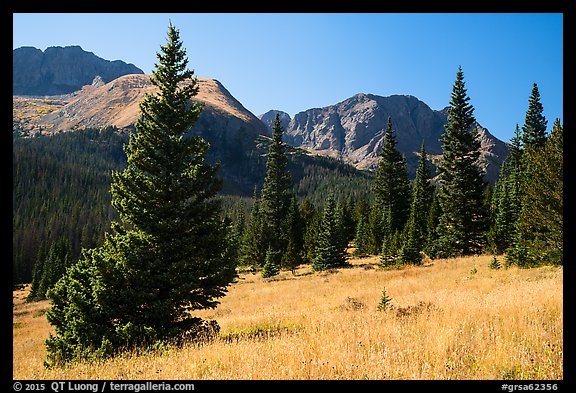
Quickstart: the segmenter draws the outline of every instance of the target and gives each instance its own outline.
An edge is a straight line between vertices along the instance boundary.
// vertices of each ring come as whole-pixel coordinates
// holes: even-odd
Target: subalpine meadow
[[[198,312],[199,317],[217,320],[221,327],[218,337],[209,342],[185,344],[182,348],[166,348],[146,353],[126,353],[106,361],[73,363],[62,368],[46,369],[43,365],[46,355],[44,341],[52,330],[44,315],[49,306],[47,301],[25,303],[27,289],[14,292],[13,342],[14,350],[14,379],[301,379],[563,379],[563,267],[489,269],[491,255],[426,261],[424,265],[385,270],[379,269],[377,257],[351,260],[353,267],[312,273],[309,266],[299,268],[295,275],[286,271],[268,280],[258,274],[242,273],[217,308]],[[376,311],[384,288],[391,299],[391,309]]]

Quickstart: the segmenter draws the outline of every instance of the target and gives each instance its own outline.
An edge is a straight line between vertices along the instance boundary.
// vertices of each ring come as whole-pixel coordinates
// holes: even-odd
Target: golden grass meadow
[[[28,288],[14,292],[13,321],[13,378],[21,380],[54,379],[81,380],[136,380],[263,379],[426,380],[435,379],[446,380],[563,379],[563,271],[561,267],[488,269],[492,256],[482,256],[435,260],[420,266],[410,266],[393,270],[378,270],[376,257],[351,260],[354,267],[313,274],[308,266],[302,266],[295,274],[284,272],[272,279],[264,279],[254,273],[242,273],[216,309],[197,312],[201,318],[217,320],[221,328],[219,336],[211,341],[139,354],[129,353],[101,362],[79,362],[63,368],[44,369],[45,354],[44,341],[52,330],[45,317],[48,301],[25,303]],[[393,306],[383,311],[376,310],[385,288]]]

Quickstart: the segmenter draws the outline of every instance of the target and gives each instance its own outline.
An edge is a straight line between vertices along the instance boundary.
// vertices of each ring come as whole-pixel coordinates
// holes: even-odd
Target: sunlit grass
[[[395,270],[378,270],[376,257],[352,260],[354,267],[313,274],[308,266],[298,269],[295,275],[287,271],[271,279],[263,279],[258,274],[243,273],[217,308],[197,313],[201,318],[217,320],[221,328],[219,337],[213,341],[143,354],[127,353],[101,363],[78,363],[62,369],[47,370],[42,366],[45,356],[44,341],[52,330],[43,313],[49,306],[47,302],[23,303],[26,291],[14,292],[14,379],[399,379],[563,379],[562,268],[545,267],[534,269],[488,269],[491,255],[465,258],[438,260],[420,267],[411,266]],[[384,288],[391,299],[391,306],[382,312],[377,310]]]

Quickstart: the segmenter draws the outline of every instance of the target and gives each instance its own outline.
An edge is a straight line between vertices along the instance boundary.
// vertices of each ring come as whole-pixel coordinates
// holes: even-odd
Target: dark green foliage
[[[400,254],[399,256],[402,242],[400,230],[393,230],[391,222],[392,212],[390,207],[387,207],[383,213],[383,240],[380,252],[380,266],[386,268],[401,264]]]
[[[427,157],[424,144],[422,144],[421,151],[415,178],[412,196],[412,201],[410,209],[410,214],[406,229],[406,237],[400,253],[400,260],[404,263],[408,263],[419,264],[422,259],[421,251],[425,250],[425,245],[428,233],[427,228],[428,215],[432,201],[434,189],[431,183],[431,172],[427,162]]]
[[[262,217],[260,209],[260,203],[256,188],[254,189],[253,204],[250,214],[249,222],[244,232],[241,243],[239,260],[241,265],[256,267],[264,265],[265,255],[265,251],[262,225],[263,225]]]
[[[497,270],[502,268],[502,266],[498,259],[497,259],[496,255],[494,255],[488,267],[493,270]]]
[[[520,204],[519,195],[519,191],[515,180],[518,174],[510,170],[510,165],[506,160],[502,166],[500,176],[495,186],[490,207],[492,220],[490,229],[487,234],[487,239],[490,250],[498,254],[503,253],[512,243],[514,239]]]
[[[400,266],[404,263],[401,258],[401,235],[399,231],[395,231],[394,233],[385,237],[383,243],[382,248],[380,254],[380,267],[385,268],[396,267]]]
[[[531,267],[546,264],[563,264],[563,127],[557,118],[550,135],[542,146],[525,149],[523,161],[527,175],[523,183],[521,201],[521,210],[519,214],[515,238],[512,245],[507,252],[507,263],[525,267]]]
[[[301,206],[302,216],[306,221],[306,229],[304,232],[304,243],[302,252],[303,262],[312,263],[316,257],[316,247],[318,243],[318,234],[320,231],[320,226],[322,222],[322,212],[317,210],[311,203],[308,203],[309,199],[305,199]]]
[[[110,220],[116,218],[117,214],[110,206],[110,198],[109,187],[111,179],[110,171],[122,169],[126,164],[126,158],[121,145],[127,142],[127,135],[118,133],[114,128],[110,127],[102,130],[92,129],[31,138],[18,138],[13,140],[12,152],[13,164],[12,180],[13,184],[13,282],[31,282],[37,255],[43,243],[47,246],[61,238],[65,238],[71,243],[71,259],[77,259],[83,247],[92,247],[102,242],[105,231],[109,229]]]
[[[431,204],[430,209],[427,216],[427,230],[426,241],[424,251],[427,254],[432,258],[438,257],[442,252],[438,249],[438,238],[439,238],[437,230],[439,222],[439,218],[441,215],[441,207],[439,203],[439,200],[436,195],[434,195]]]
[[[119,214],[110,206],[110,194],[111,170],[119,171],[126,167],[126,156],[122,146],[128,142],[128,135],[110,127],[102,130],[89,129],[33,138],[14,138],[13,144],[13,278],[15,283],[31,282],[37,254],[41,244],[46,241],[48,245],[64,235],[72,244],[72,260],[78,260],[82,248],[91,248],[101,244],[112,220],[117,219]],[[300,199],[306,197],[321,209],[329,191],[333,190],[336,196],[341,199],[352,196],[356,199],[369,200],[371,196],[370,184],[372,176],[369,172],[357,170],[351,166],[332,158],[307,155],[303,150],[285,146],[287,150],[288,168],[294,178],[296,192]],[[240,162],[229,161],[231,157],[223,156],[220,172],[230,192],[242,192],[245,188],[253,190],[255,184],[261,186],[265,174],[266,154],[271,139],[263,137],[262,144],[250,152],[250,157]],[[207,162],[212,162],[221,156],[211,148],[206,154]],[[221,195],[225,202],[239,196]],[[259,266],[263,265],[265,250],[264,246]],[[240,190],[235,184],[239,181],[243,184]],[[228,207],[237,208],[237,201]]]
[[[234,262],[228,253],[226,223],[222,220],[220,201],[214,198],[222,184],[215,176],[217,168],[206,163],[205,156],[210,146],[198,136],[186,137],[187,132],[197,120],[202,107],[188,102],[198,91],[193,72],[187,69],[187,59],[177,30],[170,24],[167,43],[157,56],[159,61],[151,78],[152,83],[159,88],[158,95],[147,95],[140,105],[141,116],[126,148],[128,166],[123,172],[114,172],[111,188],[112,206],[118,211],[120,220],[112,223],[113,234],[108,235],[100,247],[85,252],[80,260],[57,284],[49,294],[53,307],[48,313],[49,321],[56,327],[56,335],[47,340],[48,366],[58,365],[82,357],[107,356],[125,348],[142,347],[161,341],[181,342],[184,338],[196,339],[206,325],[201,319],[192,316],[191,311],[215,307],[235,276]]]
[[[268,278],[279,274],[280,270],[280,252],[274,250],[269,246],[266,253],[265,262],[263,268],[260,275],[264,278]]]
[[[233,218],[228,212],[224,218],[225,222],[225,225],[229,227],[227,239],[227,246],[229,250],[227,252],[236,263],[236,266],[240,264],[239,258],[240,260],[241,245],[245,229],[244,207],[242,199],[240,198],[239,204],[235,210],[234,209]]]
[[[340,221],[342,241],[345,246],[354,239],[356,230],[356,226],[353,214],[353,206],[354,204],[351,198],[341,198],[337,204],[337,215]]]
[[[502,165],[499,178],[494,187],[490,209],[490,228],[487,234],[488,249],[493,252],[500,254],[509,248],[516,236],[516,231],[518,218],[521,207],[521,190],[522,182],[525,176],[523,162],[523,149],[521,145],[521,134],[518,126],[516,124],[515,135],[511,140],[508,156]]]
[[[359,257],[367,256],[369,253],[369,235],[365,216],[360,216],[357,226],[355,238],[355,249],[353,253],[354,256]]]
[[[372,192],[371,187],[373,176],[371,172],[358,170],[352,166],[334,158],[310,155],[300,149],[288,147],[289,169],[294,180],[296,193],[299,198],[307,198],[318,208],[323,209],[328,193],[333,193],[337,200],[352,198],[354,200],[364,200],[368,201],[372,199]]]
[[[480,144],[476,127],[472,128],[475,121],[473,114],[474,109],[470,103],[466,91],[462,69],[459,67],[451,96],[448,121],[441,139],[443,151],[442,160],[439,165],[439,192],[438,197],[442,210],[442,214],[439,219],[437,248],[444,257],[475,254],[481,251],[485,241],[484,237],[487,226],[487,214],[484,210],[484,194],[485,182],[478,163]]]
[[[383,219],[389,209],[380,207],[376,203],[372,203],[367,222],[367,230],[368,234],[367,245],[367,252],[370,254],[376,255],[380,253],[385,236],[385,226],[390,222]]]
[[[294,273],[296,267],[303,262],[302,256],[304,229],[305,229],[300,210],[296,197],[293,197],[291,204],[290,204],[287,216],[284,223],[283,235],[287,238],[283,241],[286,243],[286,247],[285,251],[282,255],[281,266],[292,271]]]
[[[540,101],[540,94],[536,83],[534,83],[531,94],[529,98],[529,107],[527,111],[524,124],[522,128],[523,132],[522,142],[525,149],[529,149],[534,148],[541,147],[545,144],[546,136],[547,121],[543,114],[543,107]]]
[[[269,148],[266,166],[266,175],[263,188],[261,194],[261,208],[263,235],[266,246],[271,246],[273,251],[283,253],[287,245],[285,236],[282,236],[283,222],[287,216],[292,197],[292,181],[287,168],[288,162],[286,151],[285,144],[282,140],[282,136],[284,131],[280,124],[279,115],[276,114],[273,129],[272,142]]]
[[[336,203],[333,195],[331,193],[327,199],[323,214],[322,219],[317,238],[315,258],[312,263],[312,266],[315,271],[326,270],[331,268],[344,267],[349,266],[348,257],[345,247],[342,242],[340,227],[336,214]]]
[[[385,311],[391,308],[392,306],[391,304],[392,300],[386,292],[386,289],[384,288],[379,302],[377,306],[377,311]]]
[[[34,266],[33,277],[30,292],[27,298],[28,301],[32,301],[38,299],[40,293],[39,288],[42,278],[44,270],[44,264],[46,259],[47,253],[45,243],[41,243]]]
[[[47,293],[65,273],[67,268],[71,265],[71,246],[69,240],[62,238],[51,244],[50,248],[42,265],[42,274],[35,295],[35,299],[44,299]]]
[[[370,217],[370,227],[372,239],[371,243],[372,253],[377,254],[380,250],[383,240],[384,233],[382,231],[383,222],[382,217],[384,210],[390,208],[390,220],[389,224],[392,232],[397,230],[402,231],[408,219],[410,207],[411,193],[409,181],[406,168],[406,162],[405,158],[396,148],[397,143],[393,132],[391,119],[389,116],[385,134],[384,141],[380,155],[381,159],[376,170],[373,185],[374,200]]]

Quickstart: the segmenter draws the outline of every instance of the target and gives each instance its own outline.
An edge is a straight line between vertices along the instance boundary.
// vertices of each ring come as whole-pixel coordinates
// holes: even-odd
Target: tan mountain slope
[[[29,127],[23,126],[30,130],[40,126],[45,132],[56,132],[91,127],[103,127],[111,125],[120,128],[125,128],[134,124],[139,116],[139,103],[143,100],[146,93],[153,93],[158,89],[150,83],[149,75],[130,74],[121,77],[99,87],[85,86],[83,90],[74,94],[66,105],[49,107],[42,115],[35,116]],[[256,129],[262,129],[262,123],[228,92],[218,80],[204,78],[198,78],[199,92],[195,100],[205,104],[205,111],[210,112],[215,115],[222,115],[235,117],[244,122],[249,123]],[[23,102],[29,98],[16,97],[14,101],[14,111],[19,117],[28,119],[32,116],[26,112]],[[29,105],[31,109],[37,109]]]

